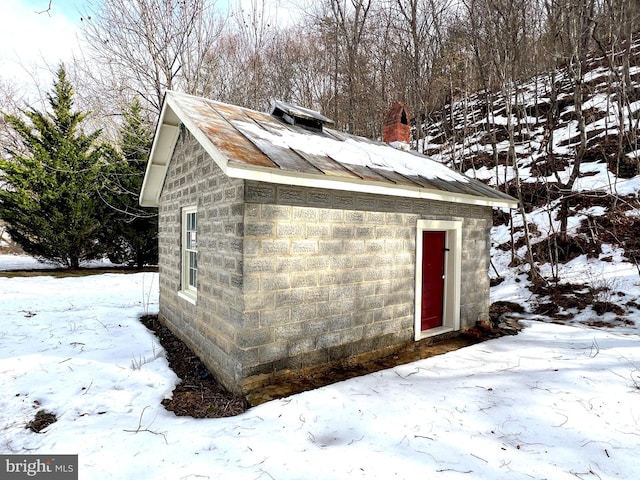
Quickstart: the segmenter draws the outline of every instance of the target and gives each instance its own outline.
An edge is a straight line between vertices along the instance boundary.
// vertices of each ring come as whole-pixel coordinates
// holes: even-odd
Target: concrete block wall
[[[490,285],[488,273],[490,264],[491,229],[492,223],[491,209],[486,209],[486,218],[465,218],[463,224],[462,261],[461,270],[462,274],[461,285],[461,325],[466,326],[473,326],[479,320],[488,320],[490,301],[489,295]]]
[[[178,141],[160,200],[160,318],[177,334],[188,343],[226,387],[240,393],[248,377],[313,366],[413,342],[414,330],[415,248],[417,219],[462,219],[462,285],[461,318],[463,325],[472,325],[489,307],[488,249],[491,209],[438,202],[227,179],[190,133],[184,131]],[[199,283],[196,306],[179,296],[180,276],[181,207],[198,206],[198,245]]]
[[[471,326],[489,308],[488,249],[491,209],[427,201],[251,182],[246,185],[244,270],[245,284],[245,313],[252,317],[239,336],[246,336],[244,370],[245,377],[287,369],[298,369],[414,341],[415,253],[416,224],[418,219],[463,219],[462,292],[461,316],[463,325]]]
[[[159,215],[160,318],[184,341],[195,351],[208,367],[227,387],[239,392],[238,386],[242,373],[241,357],[235,332],[244,322],[242,261],[243,207],[244,185],[242,181],[227,178],[187,130],[181,133],[171,162],[160,200]],[[180,296],[181,264],[181,209],[197,205],[198,219],[198,296],[196,306]]]

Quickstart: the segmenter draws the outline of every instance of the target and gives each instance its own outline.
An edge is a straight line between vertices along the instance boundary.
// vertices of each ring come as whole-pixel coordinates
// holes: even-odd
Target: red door
[[[423,231],[423,237],[422,260],[422,288],[421,329],[426,330],[443,325],[443,303],[444,287],[445,265],[445,231]]]

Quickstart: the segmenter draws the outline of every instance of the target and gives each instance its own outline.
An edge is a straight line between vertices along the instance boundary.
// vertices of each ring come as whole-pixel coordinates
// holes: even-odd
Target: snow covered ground
[[[178,382],[153,335],[136,319],[141,313],[158,311],[157,273],[103,274],[80,278],[0,278],[0,453],[79,454],[80,479],[380,479],[431,478],[454,479],[636,479],[640,451],[640,338],[637,331],[608,331],[530,321],[520,335],[493,340],[435,357],[260,405],[239,416],[225,419],[194,419],[174,416],[159,404]],[[58,420],[37,435],[24,427],[40,408],[56,413]],[[507,298],[517,298],[519,291],[494,292]],[[0,256],[0,269],[14,259]],[[628,287],[637,289],[636,283],[629,272]],[[504,289],[516,289],[516,283],[505,282]]]
[[[26,255],[14,254],[0,254],[0,271],[31,270],[41,270],[61,268],[61,265],[53,262],[42,261]],[[98,260],[86,261],[81,263],[83,268],[107,268],[117,266],[106,259],[102,260]]]

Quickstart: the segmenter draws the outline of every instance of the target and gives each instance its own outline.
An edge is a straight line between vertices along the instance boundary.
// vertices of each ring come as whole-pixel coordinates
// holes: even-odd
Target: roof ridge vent
[[[333,124],[334,121],[315,111],[306,108],[276,100],[273,103],[271,115],[283,121],[288,124],[299,126],[306,129],[314,131],[323,131],[324,125]]]

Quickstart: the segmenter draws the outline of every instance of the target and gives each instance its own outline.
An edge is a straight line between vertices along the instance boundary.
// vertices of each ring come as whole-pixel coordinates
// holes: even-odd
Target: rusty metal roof
[[[146,206],[157,206],[162,187],[179,132],[182,125],[190,131],[227,176],[267,182],[447,201],[459,203],[514,208],[518,202],[511,197],[450,169],[437,162],[415,152],[398,150],[388,145],[340,132],[326,127],[331,120],[315,112],[279,102],[276,106],[289,115],[302,115],[321,122],[321,128],[306,128],[273,115],[185,94],[167,91],[152,148],[142,189],[140,203]]]

